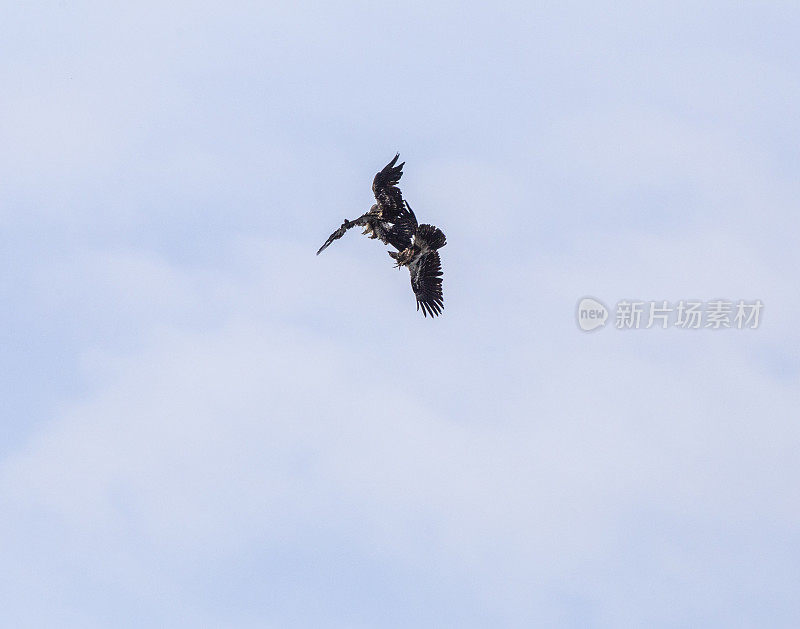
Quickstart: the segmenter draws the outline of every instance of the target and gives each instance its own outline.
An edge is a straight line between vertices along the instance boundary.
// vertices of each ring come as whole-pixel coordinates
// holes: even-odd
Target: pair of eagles
[[[364,226],[363,233],[373,239],[378,239],[398,250],[387,252],[396,262],[396,268],[404,266],[410,270],[412,289],[416,298],[418,311],[421,306],[424,316],[440,314],[443,308],[441,261],[437,250],[446,244],[446,238],[441,230],[431,225],[419,224],[410,206],[403,200],[401,192],[397,185],[402,175],[403,162],[396,166],[399,153],[382,170],[375,175],[372,187],[377,203],[366,213],[352,221],[345,219],[340,228],[332,234],[318,251],[317,256],[334,241],[342,237],[347,230],[355,226]]]

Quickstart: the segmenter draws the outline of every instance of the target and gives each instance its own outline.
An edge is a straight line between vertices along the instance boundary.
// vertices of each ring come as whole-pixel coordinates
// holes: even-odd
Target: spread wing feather
[[[426,245],[432,249],[438,249],[446,245],[446,238],[443,232],[437,227],[427,224],[423,224],[418,227],[415,236],[415,240],[417,244]]]
[[[442,271],[439,255],[437,251],[430,251],[409,266],[412,289],[415,295],[417,303],[417,311],[421,306],[424,315],[438,316],[443,310]]]
[[[401,191],[397,186],[402,175],[402,169],[405,162],[396,165],[399,156],[399,152],[382,170],[375,175],[373,182],[373,192],[377,202],[381,218],[392,223],[403,211],[404,205]]]
[[[347,230],[355,226],[365,226],[370,214],[365,214],[360,217],[352,221],[344,221],[340,228],[333,232],[319,250],[316,255],[318,255],[327,248],[330,244],[344,235]]]

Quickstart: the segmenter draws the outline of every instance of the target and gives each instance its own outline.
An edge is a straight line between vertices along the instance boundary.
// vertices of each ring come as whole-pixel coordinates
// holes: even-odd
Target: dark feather
[[[328,247],[334,241],[341,238],[346,232],[346,231],[355,226],[365,226],[369,218],[369,212],[352,221],[344,221],[341,227],[333,232],[319,250],[318,250],[316,255],[318,255]]]
[[[398,217],[403,210],[404,206],[402,194],[400,190],[397,186],[402,175],[402,170],[404,162],[394,166],[399,158],[399,152],[382,170],[375,175],[372,186],[374,195],[377,201],[379,213],[381,218],[392,223]]]
[[[446,245],[446,238],[444,234],[441,230],[434,226],[426,224],[421,224],[417,229],[415,237],[415,242],[421,246],[426,245],[432,249],[438,249]]]
[[[403,209],[396,219],[395,223],[403,229],[403,231],[408,233],[410,239],[416,233],[418,226],[417,220],[412,208],[410,206],[406,200]]]
[[[399,251],[401,251],[411,246],[413,237],[417,226],[416,218],[407,203],[404,203],[402,209],[389,230],[389,234],[387,239],[387,243],[394,247]]]
[[[423,316],[437,316],[443,311],[442,271],[440,258],[437,251],[430,251],[411,264],[409,268],[411,276],[411,285],[416,298],[418,311],[422,306]]]

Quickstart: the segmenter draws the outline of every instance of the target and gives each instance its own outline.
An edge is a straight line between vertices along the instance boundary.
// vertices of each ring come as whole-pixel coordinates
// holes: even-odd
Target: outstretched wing
[[[365,214],[360,217],[352,221],[345,220],[338,230],[333,232],[319,250],[318,250],[316,255],[318,255],[327,248],[330,244],[344,235],[347,230],[355,226],[362,226],[366,224],[368,218],[368,214]]]
[[[404,208],[402,194],[397,185],[402,175],[402,169],[405,162],[395,165],[399,157],[399,152],[382,170],[375,175],[372,188],[379,208],[381,218],[392,223],[400,214]]]
[[[443,311],[442,270],[439,256],[437,251],[431,251],[409,266],[411,277],[411,285],[417,301],[417,311],[421,305],[424,316],[437,316]]]

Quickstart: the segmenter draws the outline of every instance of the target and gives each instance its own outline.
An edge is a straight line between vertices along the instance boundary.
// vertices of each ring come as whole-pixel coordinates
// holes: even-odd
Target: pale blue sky
[[[0,438],[0,610],[9,627],[79,627],[796,627],[800,623],[799,524],[800,295],[797,289],[800,180],[800,11],[794,3],[591,3],[393,4],[135,3],[131,6],[64,2],[3,4],[0,25],[0,271],[3,427]],[[416,313],[406,271],[394,271],[383,246],[351,233],[317,258],[313,253],[335,227],[370,207],[372,175],[398,151],[407,163],[401,187],[420,218],[444,229],[445,313],[433,322]],[[578,331],[574,305],[587,294],[603,300],[761,299],[765,305],[759,330]]]

